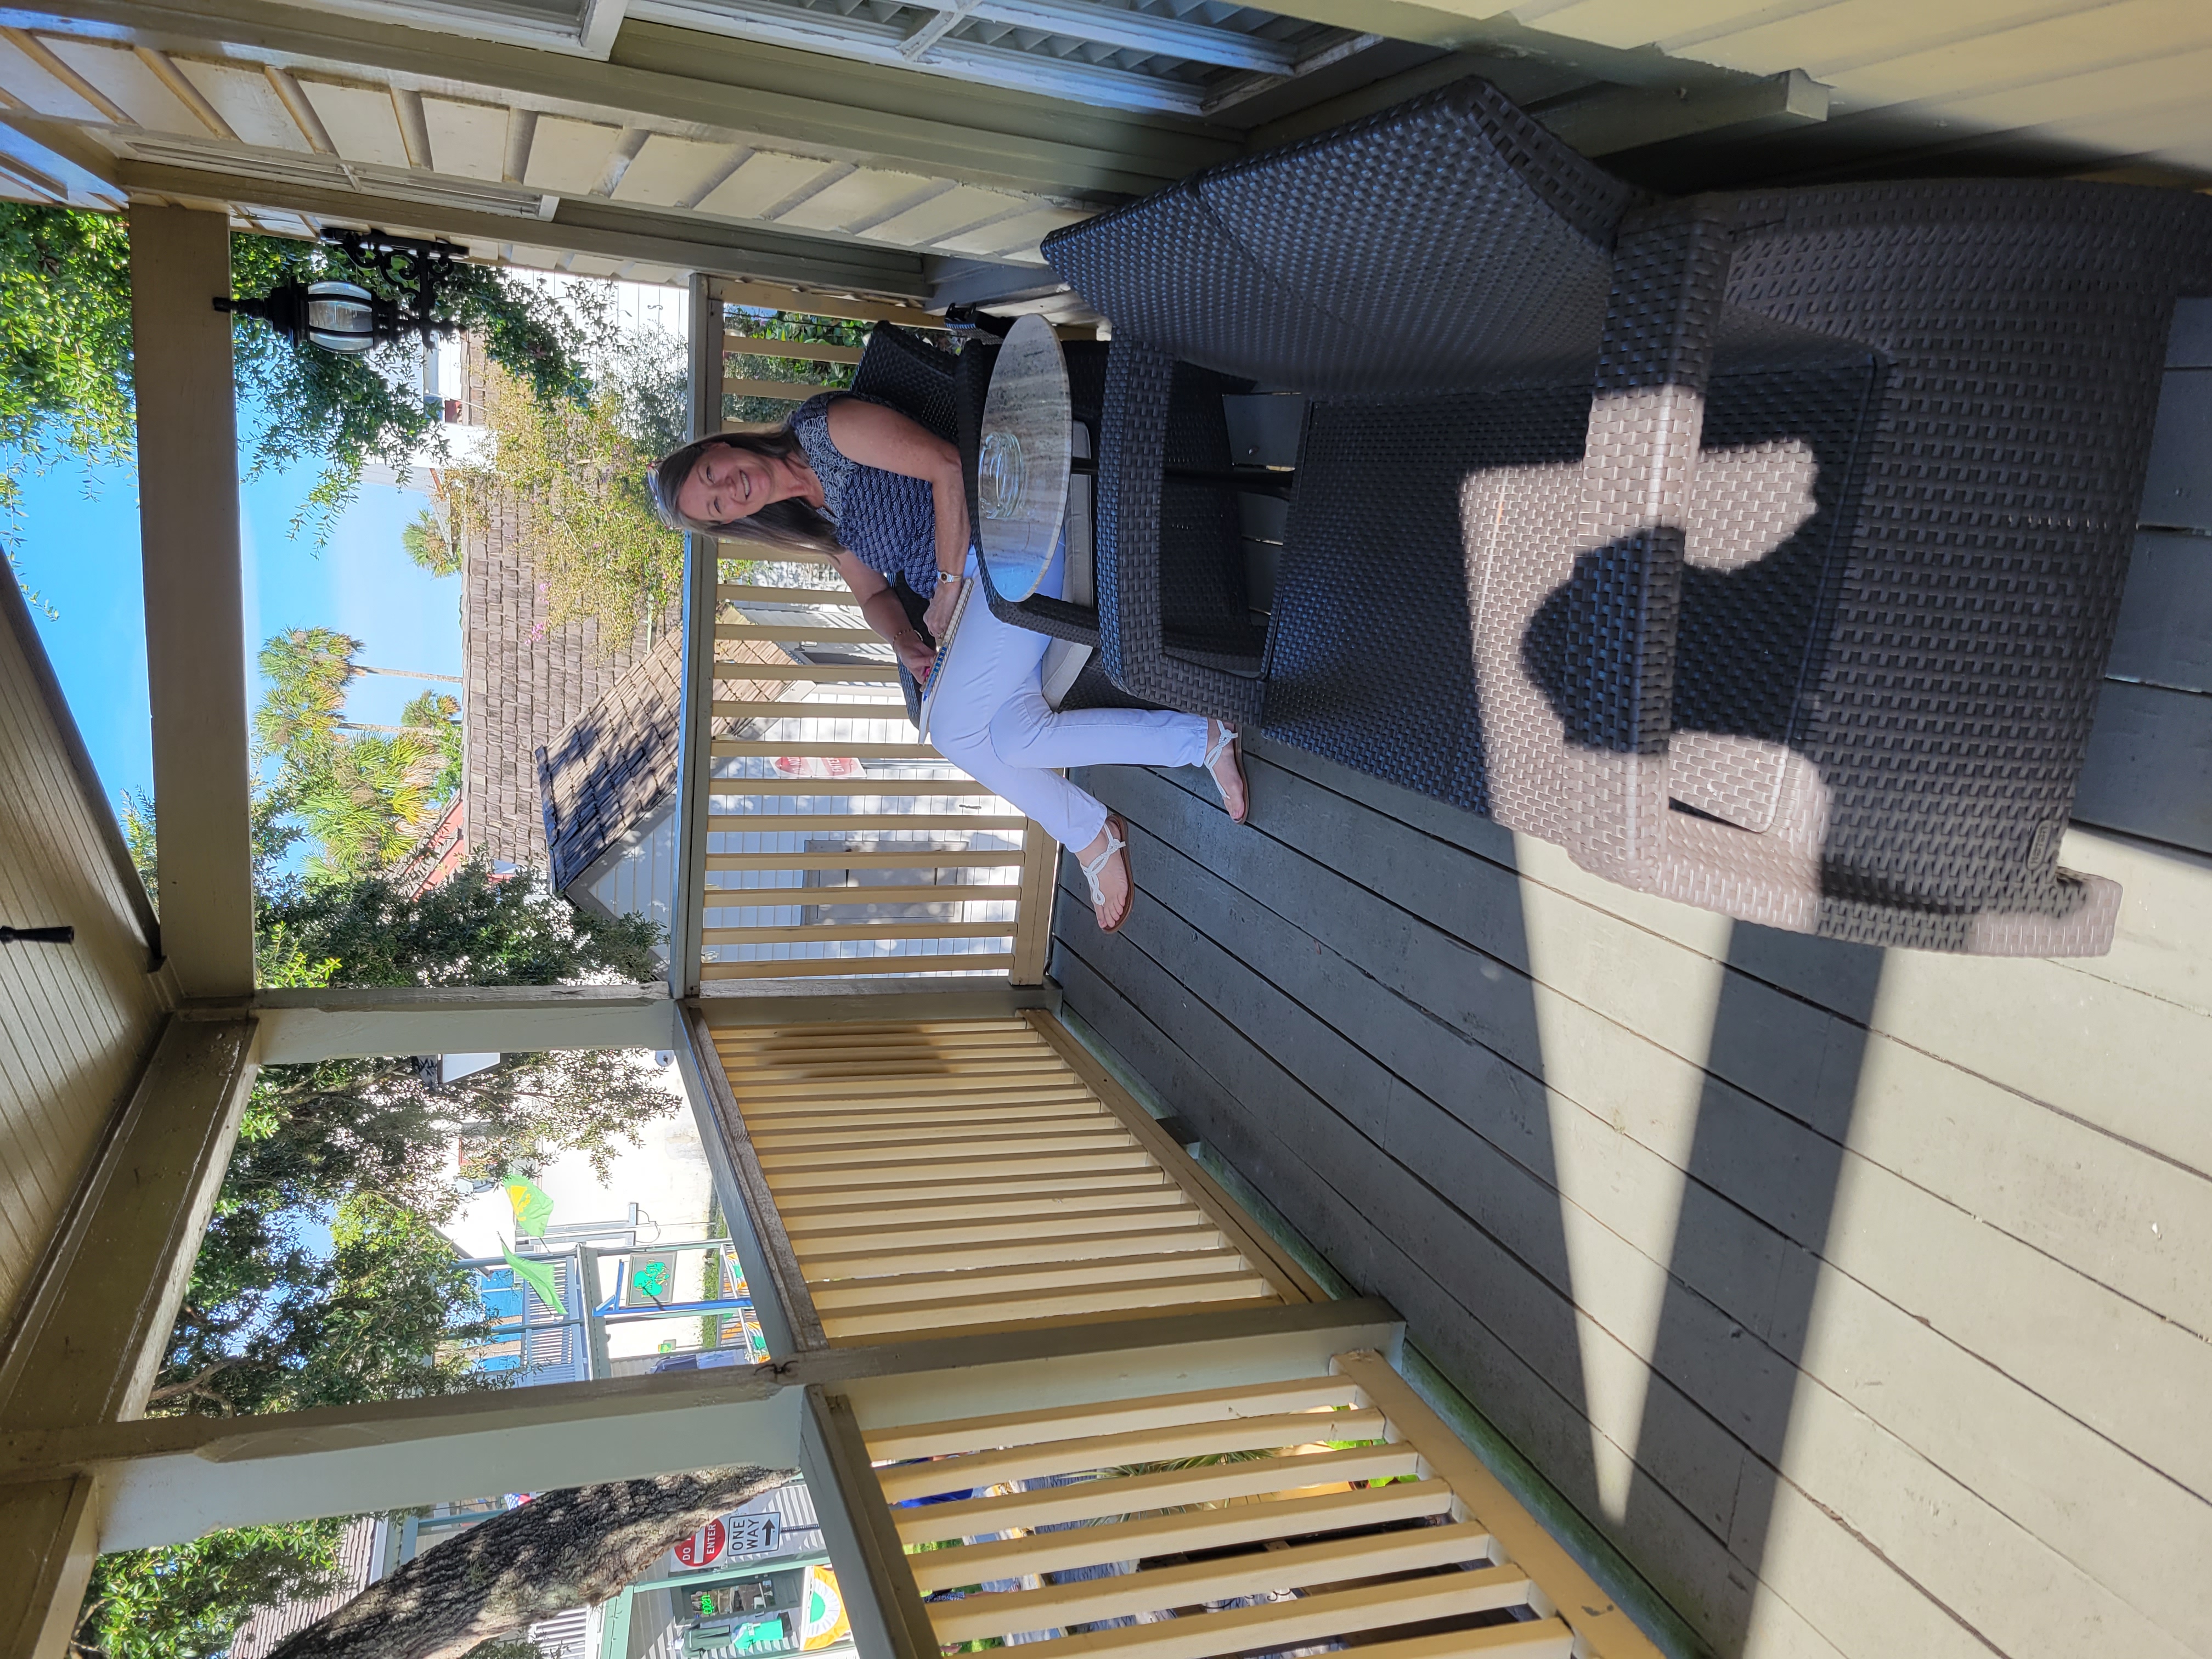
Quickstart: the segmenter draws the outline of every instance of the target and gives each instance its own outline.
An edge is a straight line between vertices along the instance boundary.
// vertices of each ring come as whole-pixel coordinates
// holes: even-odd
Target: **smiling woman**
[[[940,647],[959,616],[960,649],[943,658],[927,737],[940,755],[1025,813],[1057,842],[1077,853],[1102,929],[1115,932],[1127,915],[1132,894],[1125,835],[1103,806],[1063,775],[1065,768],[1099,764],[1206,765],[1237,823],[1248,813],[1243,770],[1233,730],[1205,716],[1130,707],[1059,711],[1045,702],[1039,672],[1047,636],[1003,622],[983,605],[957,609],[964,585],[978,578],[959,449],[906,415],[867,395],[830,392],[802,403],[782,428],[710,435],[671,452],[649,475],[653,504],[671,527],[702,535],[740,537],[781,548],[829,552],[871,627],[889,642],[918,684],[940,671]],[[1055,553],[1036,591],[1058,598],[1065,571]],[[902,587],[928,601],[920,631],[899,592]]]

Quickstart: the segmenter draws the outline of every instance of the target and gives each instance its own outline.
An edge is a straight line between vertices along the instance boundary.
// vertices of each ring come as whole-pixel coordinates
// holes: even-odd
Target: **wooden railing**
[[[923,1023],[717,1028],[712,1040],[727,1084],[738,1169],[755,1228],[781,1280],[799,1346],[867,1344],[921,1333],[941,1335],[1147,1316],[1169,1310],[1272,1305],[1320,1299],[1322,1292],[1051,1018],[1039,1016]]]
[[[869,1401],[824,1397],[829,1431],[848,1437],[843,1477],[865,1488],[848,1500],[895,1599],[885,1622],[911,1632],[917,1652],[1020,1638],[1044,1657],[1189,1659],[1353,1640],[1369,1659],[1452,1659],[1474,1653],[1528,1659],[1658,1659],[1651,1642],[1376,1352],[1340,1352],[1323,1375],[1297,1370],[1224,1388],[1097,1399],[954,1420],[901,1425]]]
[[[787,554],[763,568],[757,545],[722,543],[722,574],[753,573],[717,586],[706,843],[698,935],[702,981],[957,974],[1002,975],[1017,986],[1042,983],[1049,945],[1055,847],[1034,823],[921,742],[908,720],[890,647],[863,623],[853,599],[820,555]],[[724,307],[739,304],[818,317],[942,328],[943,319],[892,301],[799,293],[759,283],[708,283],[693,319],[703,343],[699,360],[723,366],[720,394],[799,399],[821,388],[808,383],[731,378],[728,361],[746,356],[842,364],[857,361],[860,348],[753,337]]]
[[[702,973],[708,980],[955,972],[1004,974],[1018,985],[1041,982],[1049,938],[1054,845],[1035,824],[915,738],[896,683],[896,669],[878,636],[861,627],[848,589],[732,584],[722,586],[717,649],[713,762]],[[803,662],[811,649],[839,659]]]

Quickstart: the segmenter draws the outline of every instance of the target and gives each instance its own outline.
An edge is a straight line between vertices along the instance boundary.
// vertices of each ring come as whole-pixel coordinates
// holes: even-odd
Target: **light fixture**
[[[436,316],[441,279],[464,250],[454,244],[394,236],[374,228],[366,233],[331,228],[322,232],[324,239],[342,247],[356,269],[381,276],[404,299],[386,298],[358,283],[337,278],[282,283],[259,299],[214,298],[216,310],[259,318],[296,345],[305,343],[341,356],[357,356],[415,334],[427,348],[440,336],[454,331],[459,325]]]

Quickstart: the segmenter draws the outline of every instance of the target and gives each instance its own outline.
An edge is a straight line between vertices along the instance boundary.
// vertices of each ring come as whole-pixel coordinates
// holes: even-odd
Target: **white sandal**
[[[1237,772],[1245,798],[1245,811],[1243,814],[1230,813],[1233,823],[1243,824],[1248,821],[1249,811],[1249,786],[1237,732],[1224,721],[1214,721],[1220,728],[1220,736],[1208,745],[1202,763],[1222,797],[1224,810],[1228,810],[1228,796],[1213,769],[1214,763],[1222,754],[1233,749]]]
[[[1103,909],[1106,896],[1098,879],[1099,873],[1116,854],[1126,850],[1128,843],[1121,831],[1126,830],[1126,823],[1109,812],[1104,825],[1108,845],[1096,858],[1079,866],[1088,884],[1095,912]],[[1135,891],[1132,872],[1122,915],[1110,927],[1100,921],[1101,931],[1109,933],[1118,932],[1126,921],[1133,904]]]

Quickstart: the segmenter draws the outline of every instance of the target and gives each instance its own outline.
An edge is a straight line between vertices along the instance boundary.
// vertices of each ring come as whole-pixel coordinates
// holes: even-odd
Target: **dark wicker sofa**
[[[1552,841],[1609,878],[1767,925],[1878,944],[2001,953],[2094,953],[2109,947],[2118,889],[2056,864],[2118,609],[2173,301],[2212,289],[2212,203],[2184,192],[2099,185],[1987,180],[1861,185],[1654,202],[1582,159],[1484,82],[1471,81],[1303,144],[1230,164],[1049,239],[1050,263],[1113,323],[1100,458],[1099,632],[1109,671],[1139,696],[1218,714]],[[1158,611],[1174,520],[1196,485],[1162,486],[1172,389],[1194,368],[1305,393],[1312,402],[1265,659],[1249,667],[1176,647]]]

